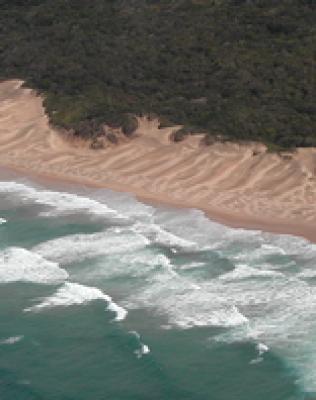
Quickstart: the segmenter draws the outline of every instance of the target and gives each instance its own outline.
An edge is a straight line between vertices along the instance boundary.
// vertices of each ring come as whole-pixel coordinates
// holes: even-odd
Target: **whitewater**
[[[1,399],[84,399],[88,398],[143,399],[263,399],[307,399],[316,394],[316,246],[302,238],[227,227],[209,220],[201,211],[190,209],[184,210],[143,204],[131,195],[77,187],[66,190],[45,187],[33,182],[16,178],[0,181],[0,391]]]

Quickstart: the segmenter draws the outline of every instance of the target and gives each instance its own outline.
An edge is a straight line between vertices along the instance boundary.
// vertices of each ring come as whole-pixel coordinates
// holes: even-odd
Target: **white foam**
[[[20,183],[14,182],[0,182],[0,191],[4,193],[18,193],[22,202],[31,202],[51,207],[51,210],[43,212],[40,214],[47,217],[78,212],[83,212],[94,215],[116,218],[117,219],[129,219],[119,213],[115,210],[110,208],[105,204],[95,200],[86,197],[71,193],[54,191],[37,188]]]
[[[133,281],[133,285],[143,286],[153,273],[165,267],[170,262],[168,258],[161,254],[153,254],[151,247],[144,247],[136,250],[130,253],[127,252],[111,254],[110,256],[97,259],[87,265],[81,265],[79,269],[75,267],[71,269],[71,274],[74,280],[79,282],[83,282],[86,284],[92,283],[93,286],[98,281],[102,281],[119,278],[124,278],[124,282],[128,283]]]
[[[268,243],[273,245],[280,249],[284,254],[289,255],[293,255],[296,257],[298,256],[303,259],[316,258],[316,245],[303,238],[290,235],[280,235],[265,233],[263,233],[262,236]]]
[[[103,270],[105,275],[113,277],[114,276],[139,277],[144,278],[152,273],[156,270],[160,268],[170,268],[170,261],[166,255],[160,254],[153,254],[150,249],[140,249],[140,251],[137,251],[130,254],[117,255],[113,260],[110,267],[108,264]]]
[[[148,268],[153,269],[151,268],[159,265],[169,267],[170,263],[170,261],[167,256],[166,256],[162,254],[153,254],[151,250],[151,252],[146,252],[142,251],[137,253],[133,252],[132,254],[126,254],[121,257],[121,261],[127,264],[134,264],[137,266],[141,265]],[[141,272],[143,271],[138,271]]]
[[[92,301],[99,300],[103,300],[108,303],[107,309],[115,313],[116,314],[115,321],[121,321],[126,318],[127,312],[123,307],[121,307],[114,302],[111,297],[104,293],[98,288],[81,285],[77,283],[65,282],[53,295],[45,298],[43,300],[41,303],[25,309],[24,311],[28,312],[33,311],[33,312],[40,311],[45,308],[62,307],[67,307],[73,305],[87,304]]]
[[[117,321],[121,321],[125,319],[127,315],[127,310],[113,302],[109,296],[107,301],[109,302],[108,309],[109,310],[117,314],[115,320]]]
[[[138,358],[142,358],[141,357],[150,353],[150,348],[145,344],[141,343],[140,349],[136,350],[135,353],[136,354]]]
[[[0,218],[0,225],[2,225],[6,223],[8,221],[4,218]]]
[[[144,237],[133,233],[123,232],[116,233],[112,231],[103,232],[92,234],[78,234],[66,236],[48,241],[34,247],[33,251],[51,260],[57,261],[61,263],[69,263],[86,259],[93,258],[104,255],[132,252],[144,247],[148,244],[148,240]]]
[[[192,262],[190,263],[189,263],[181,265],[181,270],[189,270],[197,268],[206,267],[206,266],[205,262]]]
[[[0,283],[19,282],[17,281],[31,282],[45,284],[49,284],[60,283],[68,278],[68,273],[63,269],[59,267],[57,263],[49,261],[40,255],[22,248],[12,247],[0,252]]]
[[[300,383],[308,390],[316,390],[316,351],[314,339],[316,330],[316,287],[290,275],[289,277],[284,275],[282,279],[248,280],[236,280],[226,281],[214,289],[218,294],[226,292],[226,301],[231,301],[245,314],[249,322],[242,327],[238,327],[218,336],[217,340],[233,342],[247,340],[255,340],[258,344],[263,343],[286,360],[295,369],[300,376]],[[264,349],[261,345],[258,349],[261,353]]]
[[[254,365],[252,364],[257,364],[263,361],[263,358],[262,357],[258,357],[254,359],[253,359],[248,363],[250,364]]]
[[[207,312],[205,308],[201,308],[200,303],[196,305],[191,305],[188,311],[182,313],[182,317],[176,316],[175,321],[170,320],[175,323],[182,328],[201,327],[205,326],[222,327],[232,327],[242,325],[248,322],[248,319],[240,312],[236,306],[222,306],[218,308],[214,307],[209,307]]]
[[[154,222],[165,230],[190,242],[195,243],[195,247],[202,249],[212,249],[221,248],[232,242],[242,240],[246,240],[249,242],[255,241],[261,236],[261,232],[257,231],[240,229],[234,229],[210,220],[202,211],[195,209],[187,209],[185,210],[176,210],[160,212],[155,215]]]
[[[198,248],[197,243],[187,240],[164,229],[160,226],[156,224],[148,223],[147,224],[141,223],[136,223],[132,229],[136,232],[146,236],[152,243],[155,243],[165,245],[169,247],[178,247],[193,250]]]
[[[286,251],[283,249],[275,245],[265,243],[261,245],[261,249],[265,251],[265,254],[279,254],[277,253],[284,255],[286,254]]]
[[[141,221],[149,221],[156,209],[146,204],[140,202],[132,195],[128,193],[115,192],[107,189],[98,189],[92,193],[92,197],[99,202],[103,202],[106,197],[106,204],[110,207],[116,210],[121,214],[130,218],[134,220]],[[89,198],[91,195],[91,189],[89,189]]]
[[[245,264],[237,264],[234,270],[224,274],[219,277],[219,279],[224,280],[234,280],[252,278],[257,278],[264,277],[268,278],[275,277],[282,277],[283,275],[282,273],[274,271],[266,270],[259,270],[261,269],[251,267]]]
[[[260,356],[266,352],[269,351],[269,348],[266,344],[262,343],[258,343],[257,346],[257,348],[259,355]]]
[[[175,325],[184,329],[196,326],[223,326],[227,327],[241,325],[247,323],[247,319],[238,309],[234,304],[226,301],[223,293],[219,296],[211,291],[206,290],[202,285],[198,285],[192,281],[181,277],[175,271],[171,272],[167,269],[153,277],[151,283],[144,289],[130,296],[127,303],[130,308],[152,307],[156,312],[167,317],[169,324]]]
[[[304,270],[300,272],[296,275],[296,277],[306,279],[311,279],[316,277],[316,272],[315,270],[307,269],[305,270]]]
[[[224,334],[219,335],[218,340],[240,341],[238,340],[253,340],[257,343],[258,357],[252,363],[263,361],[263,355],[269,348],[287,360],[292,367],[296,368],[301,377],[300,382],[309,390],[316,390],[316,348],[314,342],[316,327],[316,288],[311,280],[316,276],[313,272],[314,246],[298,238],[298,244],[291,238],[286,237],[283,242],[274,236],[259,235],[241,237],[238,242],[221,245],[224,258],[228,258],[230,262],[236,263],[236,255],[240,254],[240,249],[247,248],[248,256],[245,251],[245,263],[237,262],[235,270],[215,277],[211,274],[201,274],[196,282],[194,271],[194,260],[188,264],[189,268],[193,265],[192,271],[186,267],[173,265],[170,260],[160,269],[151,270],[142,288],[130,295],[125,303],[130,308],[150,308],[155,313],[165,319],[168,327],[177,326],[183,328],[199,326],[219,326],[229,328]],[[270,257],[276,255],[281,262],[277,265],[271,264]],[[212,257],[209,262],[205,262],[205,271],[212,268]],[[218,236],[218,241],[222,241],[222,237]]]
[[[255,247],[250,250],[246,242],[243,250],[238,250],[238,253],[234,257],[235,260],[253,264],[261,264],[267,257],[276,256],[286,256],[286,251],[282,248],[276,245],[271,245],[273,244],[263,242],[261,244],[259,240],[259,245]]]
[[[136,331],[130,331],[129,333],[137,338],[137,339],[139,343],[139,348],[134,351],[135,355],[136,353],[137,358],[141,358],[144,356],[149,354],[150,353],[150,349],[149,346],[141,342],[141,338],[140,334]]]
[[[259,355],[256,362],[261,362],[265,349],[262,344],[278,354],[297,370],[306,389],[316,392],[316,349],[315,345],[316,319],[316,294],[314,266],[316,259],[316,246],[303,239],[287,235],[279,235],[229,228],[208,220],[201,212],[195,210],[183,211],[157,211],[141,209],[134,214],[132,205],[127,215],[136,218],[136,224],[129,228],[132,232],[120,229],[91,235],[73,235],[45,243],[33,249],[39,256],[64,263],[102,255],[111,255],[103,266],[104,276],[125,276],[141,277],[133,287],[133,293],[127,292],[123,305],[132,308],[148,308],[163,318],[162,323],[166,323],[168,327],[221,326],[229,328],[216,340],[249,340],[257,342]],[[49,206],[51,215],[69,213],[77,210],[97,215],[116,216],[124,215],[124,207],[117,213],[100,201],[87,199],[83,196],[60,194],[19,186],[13,185],[6,189],[9,193],[18,191],[25,200]],[[176,249],[174,257],[179,249],[190,250],[211,249],[237,266],[233,271],[219,275],[194,273],[194,266],[205,267],[205,272],[212,268],[212,256],[201,264],[190,259],[187,265],[178,266],[163,254],[152,254],[148,243],[157,243]],[[83,304],[91,297],[105,300],[101,291],[88,295],[67,295],[61,290],[68,291],[67,284],[54,295],[44,301],[45,306],[64,306],[59,303]],[[69,300],[69,296],[78,298],[82,300]],[[159,251],[159,246],[155,246],[154,252]],[[117,208],[113,199],[113,209]]]
[[[24,336],[22,335],[18,336],[16,336],[10,337],[6,339],[0,340],[0,345],[12,345],[17,343],[21,341],[22,339],[23,341]]]

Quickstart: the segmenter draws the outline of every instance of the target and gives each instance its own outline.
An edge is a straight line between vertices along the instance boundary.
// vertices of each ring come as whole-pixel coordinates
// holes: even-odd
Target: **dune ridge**
[[[170,136],[176,127],[158,129],[158,120],[150,120],[145,117],[139,118],[139,127],[132,139],[121,139],[118,144],[109,144],[105,149],[93,150],[83,139],[72,140],[51,127],[43,107],[43,99],[32,90],[22,87],[22,81],[12,80],[0,83],[0,166],[17,170],[25,174],[130,192],[145,200],[153,202],[161,202],[178,206],[199,208],[206,212],[211,218],[230,225],[300,235],[316,242],[316,148],[298,149],[292,154],[281,155],[266,152],[265,146],[257,143],[243,144],[218,142],[210,146],[202,145],[202,135],[191,136],[178,143],[170,142]]]

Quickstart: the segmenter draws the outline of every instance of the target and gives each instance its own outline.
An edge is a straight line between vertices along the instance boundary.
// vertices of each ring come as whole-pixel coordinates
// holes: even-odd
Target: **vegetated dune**
[[[202,136],[198,135],[190,136],[178,143],[171,142],[170,137],[175,128],[158,129],[158,120],[150,120],[144,117],[139,119],[139,128],[131,139],[119,136],[118,144],[108,143],[104,149],[94,150],[89,147],[89,143],[58,132],[50,127],[42,103],[42,98],[30,89],[22,88],[22,81],[13,80],[0,83],[0,166],[9,167],[27,174],[87,184],[134,193],[138,196],[146,200],[199,208],[205,211],[213,218],[231,225],[266,229],[271,231],[286,232],[305,236],[316,241],[316,149],[299,149],[295,152],[281,155],[266,152],[265,146],[260,144],[216,143],[210,146],[202,145]]]

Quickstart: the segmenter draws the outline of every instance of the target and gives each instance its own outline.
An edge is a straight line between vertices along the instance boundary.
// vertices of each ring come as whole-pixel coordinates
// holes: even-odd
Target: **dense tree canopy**
[[[0,24],[0,78],[19,77],[45,94],[45,105],[54,124],[68,128],[81,126],[86,123],[96,126],[104,122],[112,124],[126,124],[126,114],[157,113],[163,120],[203,129],[210,134],[236,139],[261,140],[272,146],[284,147],[303,146],[316,146],[315,63],[316,16],[314,0],[70,0],[0,0],[1,9]]]

